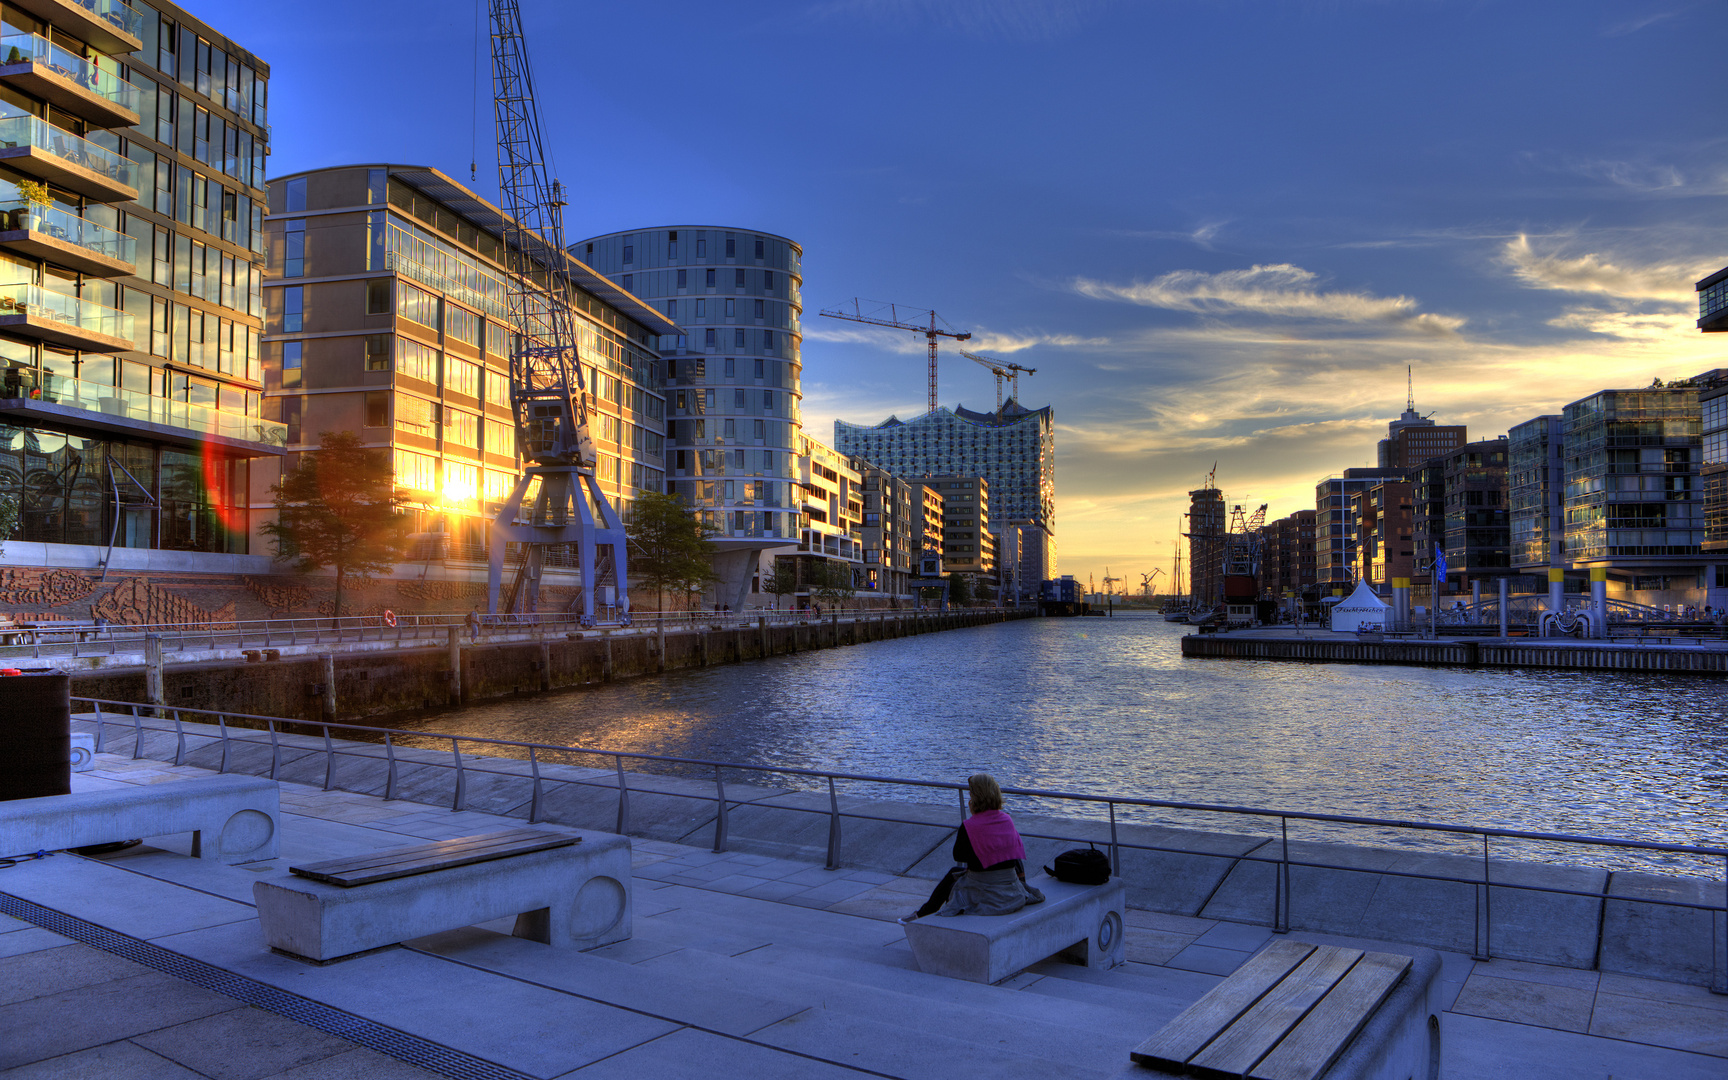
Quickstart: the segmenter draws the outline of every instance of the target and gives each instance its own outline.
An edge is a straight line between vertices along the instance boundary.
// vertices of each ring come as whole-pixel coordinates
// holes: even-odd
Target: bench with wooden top
[[[1270,944],[1130,1054],[1141,1075],[1249,1078],[1253,1080],[1421,1080],[1438,1074],[1438,1012],[1428,998],[1440,960],[1431,950],[1415,950],[1415,955],[1382,953],[1282,939]]]
[[[558,947],[588,949],[630,938],[630,841],[620,836],[517,828],[494,833],[378,851],[354,857],[290,867],[288,873],[254,882],[253,892],[266,942],[273,950],[320,963],[515,914],[514,935]]]

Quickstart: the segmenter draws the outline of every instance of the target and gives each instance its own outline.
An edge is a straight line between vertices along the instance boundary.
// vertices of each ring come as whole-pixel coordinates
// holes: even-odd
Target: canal
[[[1714,678],[1182,659],[1177,642],[1186,629],[1149,614],[1113,618],[1037,619],[721,666],[396,719],[400,728],[702,758],[950,781],[984,769],[1012,786],[1717,845],[1728,839],[1728,689]],[[936,798],[938,794],[901,788],[883,797]]]

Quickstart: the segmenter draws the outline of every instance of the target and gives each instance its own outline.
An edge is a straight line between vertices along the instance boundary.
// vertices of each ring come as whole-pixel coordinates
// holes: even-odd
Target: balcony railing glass
[[[105,21],[124,31],[133,37],[142,39],[143,16],[119,0],[69,0],[74,4],[85,9]]]
[[[0,63],[8,65],[32,61],[46,66],[73,83],[125,109],[135,112],[140,111],[140,90],[114,73],[100,69],[96,63],[81,57],[35,34],[7,34],[0,37]]]
[[[30,230],[78,246],[102,256],[135,265],[136,242],[133,237],[55,207],[11,201],[0,201],[0,222],[6,230]]]
[[[136,165],[129,160],[33,116],[18,116],[0,119],[0,147],[11,148],[30,145],[122,185],[137,188]]]
[[[0,391],[0,398],[24,397],[116,417],[242,440],[279,446],[286,445],[286,424],[114,387],[45,374],[41,386],[8,385]]]
[[[85,331],[126,340],[133,339],[134,316],[81,298],[50,291],[35,284],[0,284],[0,316],[23,315],[65,323]]]

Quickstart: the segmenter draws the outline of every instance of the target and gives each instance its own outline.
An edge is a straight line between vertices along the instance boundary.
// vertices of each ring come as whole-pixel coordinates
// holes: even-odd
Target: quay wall
[[[284,657],[276,661],[243,662],[237,657],[163,665],[160,704],[302,720],[367,718],[406,711],[453,706],[672,671],[977,626],[1033,616],[1028,612],[992,610],[862,617],[848,621],[825,619],[800,623],[669,630],[662,636],[646,628],[616,633],[593,631],[500,642],[458,640],[456,667],[449,646],[394,649],[374,648]],[[103,667],[71,672],[74,697],[151,702],[146,668]]]
[[[1131,907],[1167,913],[1426,946],[1486,958],[1521,960],[1700,985],[1728,993],[1728,883],[1724,879],[1486,857],[1475,841],[1449,851],[1301,839],[1282,840],[1275,820],[1216,814],[1217,827],[1120,823],[1115,834]],[[463,752],[460,775],[447,739],[405,737],[392,747],[333,739],[328,749],[321,734],[228,729],[226,743],[215,726],[109,714],[100,725],[90,713],[74,719],[74,729],[99,733],[100,750],[452,808],[461,808],[672,842],[935,879],[951,865],[950,846],[960,820],[957,805],[898,802],[827,792],[774,787],[772,774],[731,769],[723,777],[662,775],[626,770],[623,761],[600,753],[540,752],[537,762]],[[1090,841],[1106,849],[1113,839],[1109,822],[1032,812],[1010,806],[1027,844],[1029,866],[1047,866],[1061,850]]]
[[[1364,643],[1351,637],[1277,638],[1208,634],[1183,636],[1180,643],[1184,658],[1205,658],[1350,663],[1434,665],[1479,668],[1541,668],[1598,671],[1685,673],[1708,675],[1728,675],[1728,650],[1641,645],[1623,646],[1563,642],[1543,643],[1522,639],[1512,642],[1495,639],[1448,641],[1402,640]]]

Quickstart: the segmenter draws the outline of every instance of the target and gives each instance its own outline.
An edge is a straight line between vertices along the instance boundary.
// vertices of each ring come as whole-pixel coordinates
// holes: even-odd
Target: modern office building
[[[855,589],[864,575],[863,500],[862,476],[849,459],[808,435],[800,432],[794,460],[798,466],[797,505],[801,512],[798,542],[795,549],[783,549],[772,556],[778,564],[790,564],[797,573],[798,596],[807,598],[837,573]]]
[[[1261,597],[1275,599],[1291,596],[1310,602],[1317,601],[1315,559],[1315,528],[1316,510],[1299,510],[1288,516],[1269,523],[1265,526],[1261,566]]]
[[[1695,286],[1699,300],[1699,316],[1696,327],[1703,332],[1728,332],[1728,266],[1697,282]]]
[[[102,578],[71,589],[94,616],[130,623],[196,616],[149,583],[158,570],[204,573],[255,572],[257,560],[234,560],[250,551],[247,490],[252,463],[282,454],[283,427],[263,419],[258,340],[262,323],[263,233],[268,65],[173,4],[100,0],[0,4],[0,251],[9,283],[0,285],[0,490],[19,498],[21,518],[5,547],[4,561],[41,568],[102,569]],[[122,582],[110,570],[138,572]]]
[[[1442,459],[1445,514],[1444,549],[1446,553],[1449,588],[1456,593],[1471,592],[1475,583],[1491,584],[1494,578],[1512,575],[1510,564],[1510,539],[1508,505],[1508,441],[1507,437],[1468,443]]]
[[[1343,476],[1323,478],[1316,486],[1316,577],[1321,591],[1342,594],[1348,593],[1360,574],[1360,558],[1357,547],[1358,539],[1351,497],[1383,481],[1403,479],[1406,471],[1401,468],[1374,469],[1352,468],[1344,471]]]
[[[1606,570],[1609,595],[1648,605],[1702,603],[1708,587],[1703,554],[1705,518],[1699,473],[1702,454],[1700,386],[1720,379],[1722,372],[1709,372],[1696,378],[1642,388],[1602,390],[1564,407],[1562,436],[1565,471],[1564,559],[1576,570]]]
[[[1512,427],[1508,433],[1507,468],[1509,548],[1510,568],[1526,576],[1550,567],[1563,567],[1564,481],[1562,416],[1548,413]]]
[[[800,461],[803,430],[801,411],[801,247],[790,239],[761,231],[715,226],[674,226],[612,233],[571,244],[570,251],[676,325],[660,340],[669,399],[667,491],[681,496],[716,528],[717,601],[739,610],[748,604],[752,584],[769,566],[763,555],[789,545],[812,551],[799,488],[809,465]]]
[[[1189,575],[1188,590],[1192,605],[1197,609],[1209,609],[1222,601],[1222,571],[1227,523],[1226,506],[1221,489],[1210,486],[1188,492],[1191,502],[1185,535],[1189,542]]]
[[[1056,527],[1053,413],[1051,408],[1027,409],[1010,398],[997,412],[977,412],[959,407],[952,411],[942,407],[906,422],[892,416],[874,427],[835,421],[835,445],[841,452],[861,457],[906,479],[941,476],[982,476],[989,484],[996,522],[1035,521],[1054,537]],[[1046,576],[1054,576],[1055,548],[1051,542]]]
[[[365,445],[391,451],[398,487],[409,494],[415,572],[462,581],[484,581],[488,527],[521,473],[510,401],[510,357],[514,334],[505,296],[505,217],[498,208],[434,168],[361,163],[272,178],[267,229],[272,253],[264,344],[267,416],[284,424],[290,451],[315,449],[322,431],[357,431]],[[661,386],[659,344],[678,330],[664,315],[573,258],[568,266],[576,289],[573,315],[590,404],[589,423],[598,450],[597,479],[624,515],[639,492],[664,490],[665,389]],[[547,559],[559,587],[573,588],[572,561],[553,551]],[[269,510],[271,476],[258,469],[252,488],[259,517]]]
[[[908,481],[912,486],[913,517],[911,542],[915,558],[932,556],[936,561],[936,577],[942,573],[941,560],[943,545],[945,502],[941,492],[929,483],[922,481]],[[915,567],[915,571],[920,574],[929,567]]]
[[[981,476],[955,475],[936,475],[918,481],[936,490],[942,497],[942,547],[944,572],[951,574],[967,574],[972,580],[974,596],[980,596],[980,590],[994,588],[997,565],[997,538],[992,527],[992,494],[989,481]]]
[[[1465,425],[1448,426],[1440,425],[1416,412],[1412,397],[1398,420],[1388,423],[1388,437],[1378,443],[1378,467],[1383,470],[1412,469],[1420,466],[1431,458],[1448,454],[1466,442],[1467,430]]]
[[[1359,574],[1381,598],[1390,598],[1396,581],[1413,579],[1415,565],[1414,544],[1413,485],[1410,481],[1400,478],[1382,480],[1352,494],[1350,498],[1357,540],[1357,555],[1360,560]]]
[[[862,479],[862,565],[857,588],[860,593],[888,598],[895,603],[912,596],[908,580],[915,571],[915,561],[920,549],[921,536],[914,536],[913,485],[855,456],[849,463]]]

